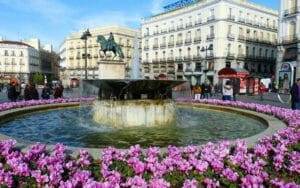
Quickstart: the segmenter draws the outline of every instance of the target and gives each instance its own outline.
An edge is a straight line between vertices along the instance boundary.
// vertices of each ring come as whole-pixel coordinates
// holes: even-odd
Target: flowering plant
[[[205,187],[284,187],[296,188],[300,186],[300,142],[300,112],[272,106],[237,102],[231,102],[216,100],[193,100],[190,102],[196,102],[230,106],[248,109],[276,116],[287,122],[287,127],[272,136],[263,138],[252,148],[248,148],[244,140],[238,140],[232,145],[227,141],[222,141],[216,144],[210,143],[200,146],[191,146],[181,147],[169,146],[164,154],[159,147],[150,147],[143,151],[139,145],[131,146],[128,150],[122,151],[109,147],[103,149],[101,159],[93,159],[88,152],[81,150],[76,158],[66,154],[66,147],[58,143],[51,152],[47,152],[45,145],[38,143],[24,153],[13,147],[17,143],[13,140],[5,140],[0,143],[0,185],[10,187],[61,187],[65,188],[80,187],[151,187],[155,188],[170,187],[184,187],[188,188]],[[187,98],[178,100],[188,102]]]

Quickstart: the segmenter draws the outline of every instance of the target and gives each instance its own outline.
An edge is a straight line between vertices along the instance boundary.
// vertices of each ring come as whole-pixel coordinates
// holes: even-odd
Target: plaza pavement
[[[277,106],[285,108],[290,108],[290,103],[281,103],[278,98],[277,93],[265,93],[263,102],[260,100],[260,96],[256,95],[237,95],[236,97],[237,101],[241,101],[245,102],[263,104],[267,104],[275,106]],[[64,97],[69,97],[67,98],[74,97],[80,97],[80,94],[78,88],[75,88],[71,90],[65,89],[64,92]],[[2,91],[1,93],[0,91],[0,103],[8,102],[6,91]],[[287,95],[281,95],[281,96],[284,101],[288,101],[286,100],[290,97]],[[221,99],[221,95],[216,95],[218,96],[211,97],[217,99]],[[40,95],[42,89],[39,89],[38,91]],[[52,98],[54,97],[52,96],[51,96]]]

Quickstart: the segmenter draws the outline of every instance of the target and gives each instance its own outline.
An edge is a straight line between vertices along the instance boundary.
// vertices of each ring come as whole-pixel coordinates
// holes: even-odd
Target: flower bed
[[[97,187],[195,187],[300,187],[300,143],[300,111],[294,111],[287,109],[264,105],[252,104],[240,102],[226,102],[218,100],[205,100],[195,101],[181,98],[178,102],[196,102],[230,106],[252,110],[263,113],[273,115],[287,122],[288,127],[278,132],[271,137],[264,137],[254,148],[248,148],[244,141],[238,139],[233,146],[227,141],[223,141],[217,144],[208,143],[200,147],[195,146],[179,147],[169,146],[166,153],[162,153],[158,147],[149,147],[144,153],[139,145],[133,146],[124,152],[111,147],[104,149],[101,159],[93,159],[88,152],[81,150],[77,157],[67,156],[65,146],[58,143],[50,153],[46,151],[46,146],[42,144],[35,144],[25,154],[14,148],[15,141],[9,140],[0,142],[0,184],[10,187],[21,187],[26,185],[32,187]]]

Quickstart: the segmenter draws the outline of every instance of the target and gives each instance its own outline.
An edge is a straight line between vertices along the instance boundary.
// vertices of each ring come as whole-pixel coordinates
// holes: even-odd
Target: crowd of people
[[[14,102],[22,100],[33,100],[46,99],[50,99],[52,94],[54,99],[63,97],[63,91],[64,89],[62,85],[58,84],[52,86],[48,84],[45,84],[41,92],[41,94],[39,94],[38,89],[37,89],[35,84],[27,84],[23,83],[19,84],[18,82],[11,82],[7,87],[7,95],[8,99],[12,102]]]

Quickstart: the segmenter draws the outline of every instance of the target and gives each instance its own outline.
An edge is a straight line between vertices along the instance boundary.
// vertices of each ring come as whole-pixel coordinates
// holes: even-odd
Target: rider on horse
[[[112,49],[115,42],[114,37],[112,32],[110,32],[109,38],[107,40],[107,49]]]

